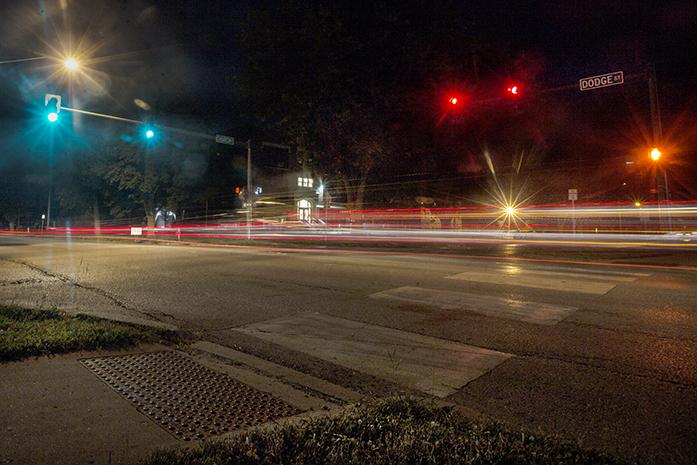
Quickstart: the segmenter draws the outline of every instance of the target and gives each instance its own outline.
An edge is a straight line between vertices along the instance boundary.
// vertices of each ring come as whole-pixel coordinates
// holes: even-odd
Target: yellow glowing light
[[[508,205],[510,206],[506,206],[504,210],[505,210],[506,215],[511,216],[515,215],[516,211],[516,209],[512,206]]]
[[[64,61],[64,63],[65,67],[70,70],[76,70],[79,66],[79,65],[78,61],[74,58],[69,58]]]
[[[658,148],[654,147],[650,152],[650,156],[652,160],[657,161],[661,158],[662,154],[662,153]]]
[[[641,205],[641,202],[638,202],[638,201],[633,204],[637,207],[641,207],[642,203]]]

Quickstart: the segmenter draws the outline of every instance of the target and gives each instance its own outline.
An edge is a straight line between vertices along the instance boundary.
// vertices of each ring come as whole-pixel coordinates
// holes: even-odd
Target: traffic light
[[[520,96],[521,88],[522,87],[518,84],[513,84],[509,85],[506,90],[506,91],[509,95],[509,96],[514,98]]]
[[[449,99],[450,104],[453,105],[453,106],[458,104],[458,98],[454,96]]]
[[[53,94],[45,94],[45,103],[47,120],[52,123],[55,123],[58,119],[59,114],[61,107],[61,96]]]
[[[142,130],[142,135],[147,141],[151,141],[155,138],[157,134],[152,126],[144,126]]]

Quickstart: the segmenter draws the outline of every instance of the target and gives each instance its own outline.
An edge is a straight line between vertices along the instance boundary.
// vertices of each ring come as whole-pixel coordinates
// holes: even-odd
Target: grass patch
[[[54,310],[32,310],[11,306],[0,306],[0,361],[16,360],[27,357],[69,352],[74,351],[125,347],[141,341],[161,339],[168,336],[167,332],[80,315],[70,316]]]
[[[194,448],[157,452],[141,464],[146,465],[270,465],[274,464],[325,465],[460,464],[614,464],[627,463],[606,455],[582,449],[575,445],[554,438],[512,431],[494,423],[477,423],[465,418],[452,409],[408,398],[383,400],[350,410],[338,417],[320,418],[293,425],[278,426],[266,431],[251,432],[226,441],[207,441]]]

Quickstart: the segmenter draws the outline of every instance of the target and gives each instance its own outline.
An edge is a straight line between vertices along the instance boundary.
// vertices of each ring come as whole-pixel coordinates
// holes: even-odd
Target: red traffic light
[[[511,96],[520,96],[521,86],[517,84],[513,84],[509,86],[508,86],[506,90]]]
[[[458,101],[458,98],[456,97],[451,97],[449,100],[449,102],[453,105],[457,105]]]

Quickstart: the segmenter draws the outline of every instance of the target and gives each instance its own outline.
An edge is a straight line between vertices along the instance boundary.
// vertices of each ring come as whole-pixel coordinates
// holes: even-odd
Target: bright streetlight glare
[[[516,209],[512,206],[507,206],[506,205],[505,210],[506,215],[511,216],[515,214],[516,213]]]
[[[48,121],[52,123],[56,122],[58,119],[58,114],[55,112],[49,112],[47,116]]]
[[[652,160],[657,161],[661,158],[662,154],[662,153],[659,149],[654,147],[650,152],[650,156]]]
[[[154,137],[154,131],[152,130],[147,130],[145,134],[146,136],[146,138],[150,139]]]
[[[77,60],[73,58],[69,58],[64,61],[64,66],[70,70],[76,70],[79,66],[79,64]]]

